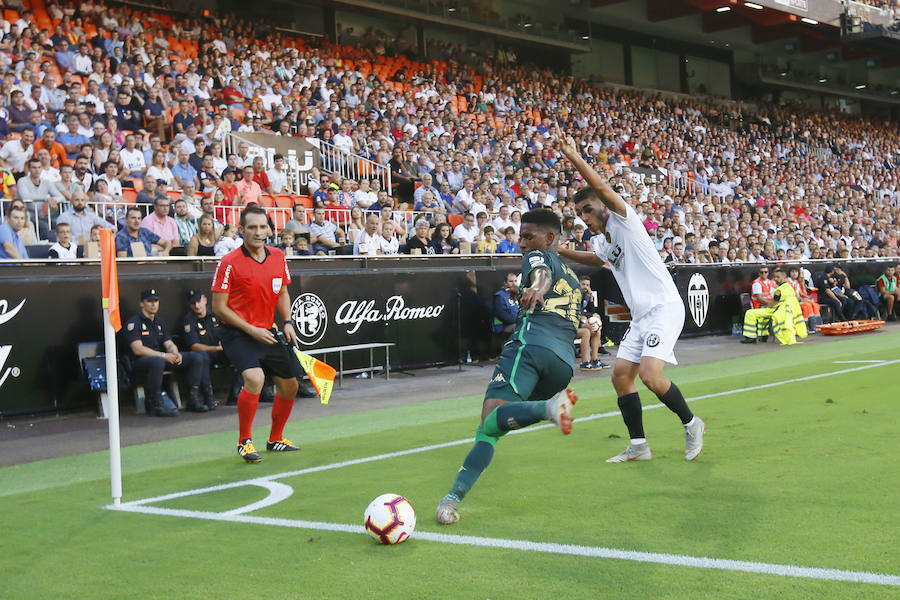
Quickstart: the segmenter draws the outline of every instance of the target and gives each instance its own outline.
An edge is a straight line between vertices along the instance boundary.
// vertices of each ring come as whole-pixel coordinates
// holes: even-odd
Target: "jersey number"
[[[545,310],[557,314],[565,319],[572,321],[573,325],[577,328],[580,322],[579,314],[579,310],[581,299],[581,292],[580,287],[576,292],[565,279],[559,279],[552,289],[559,297],[547,299],[545,302]]]

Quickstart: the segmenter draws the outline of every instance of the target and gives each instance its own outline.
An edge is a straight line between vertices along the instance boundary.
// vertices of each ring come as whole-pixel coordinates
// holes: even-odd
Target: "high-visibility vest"
[[[753,286],[758,283],[760,284],[762,291],[763,302],[758,301],[752,294],[752,287],[751,288],[751,301],[754,308],[759,308],[763,306],[765,302],[771,302],[773,298],[773,293],[777,286],[775,282],[771,279],[759,277],[752,282],[751,286]]]
[[[793,288],[790,282],[785,282],[777,288],[779,299],[771,318],[773,333],[780,343],[784,345],[790,345],[796,343],[797,338],[805,338],[808,334],[806,323]]]
[[[891,293],[895,292],[897,289],[897,285],[898,279],[896,275],[889,279],[886,274],[882,274],[876,281],[876,285],[879,282],[883,282],[884,288],[884,292]]]

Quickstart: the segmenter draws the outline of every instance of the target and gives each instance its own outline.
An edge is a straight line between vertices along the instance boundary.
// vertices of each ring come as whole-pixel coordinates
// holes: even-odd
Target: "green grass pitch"
[[[104,510],[109,501],[108,454],[93,453],[0,469],[0,500],[5,546],[0,563],[0,599],[76,598],[662,598],[900,598],[900,445],[900,351],[900,334],[885,332],[822,344],[780,348],[762,355],[667,370],[689,398],[693,410],[707,422],[704,452],[693,464],[683,460],[683,433],[676,417],[663,407],[645,411],[645,426],[654,454],[651,462],[613,465],[603,463],[628,443],[620,416],[578,421],[569,437],[552,428],[506,436],[498,445],[494,461],[461,506],[462,521],[447,529],[434,523],[435,502],[445,493],[471,444],[467,443],[274,479],[294,489],[289,498],[245,515],[277,523],[309,521],[361,527],[363,510],[372,498],[387,491],[406,495],[418,512],[417,534],[441,534],[699,557],[888,575],[886,584],[839,581],[435,541],[419,537],[394,547],[381,547],[362,533]],[[473,436],[481,397],[466,397],[289,424],[286,435],[304,445],[301,453],[266,456],[260,465],[246,465],[233,453],[233,432],[123,448],[125,502],[461,440]],[[218,514],[264,499],[268,491],[254,485],[154,502],[150,507]],[[615,396],[608,378],[577,381],[577,417],[616,411]],[[726,392],[800,378],[805,380],[722,395]],[[834,364],[836,360],[881,360],[887,363]],[[657,404],[654,396],[642,389],[644,406]]]

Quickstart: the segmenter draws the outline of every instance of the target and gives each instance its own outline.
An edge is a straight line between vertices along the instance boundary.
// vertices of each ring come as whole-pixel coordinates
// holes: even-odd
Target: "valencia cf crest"
[[[689,280],[687,295],[689,309],[694,321],[698,327],[702,327],[705,322],[708,313],[709,303],[709,292],[707,283],[704,276],[699,273],[694,273]]]

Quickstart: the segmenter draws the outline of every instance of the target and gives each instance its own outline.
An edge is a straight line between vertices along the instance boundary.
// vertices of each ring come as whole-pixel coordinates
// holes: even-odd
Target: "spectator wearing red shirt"
[[[240,191],[235,182],[236,171],[233,167],[228,167],[223,172],[223,181],[218,185],[222,193],[222,198],[217,202],[217,206],[224,206],[229,207],[234,205]],[[222,216],[217,213],[217,219]]]
[[[224,101],[229,107],[234,108],[246,109],[243,103],[244,97],[241,93],[235,86],[233,78],[222,90],[223,98]]]
[[[262,192],[270,195],[272,192],[271,184],[267,174],[264,168],[262,157],[256,157],[252,162],[253,174],[252,181],[258,184]]]
[[[260,206],[249,206],[241,214],[242,246],[224,256],[217,267],[212,286],[213,310],[220,320],[217,333],[228,358],[242,376],[244,384],[238,396],[239,435],[238,454],[248,462],[258,462],[262,460],[252,441],[252,425],[267,372],[274,377],[276,392],[272,410],[272,424],[266,450],[278,452],[296,451],[300,449],[283,437],[283,429],[290,415],[298,388],[297,376],[302,374],[302,368],[288,345],[297,345],[297,338],[291,318],[291,300],[288,290],[291,280],[284,253],[277,248],[265,246],[265,241],[272,233],[269,218]],[[283,343],[279,341],[273,325],[276,308],[283,321]]]

